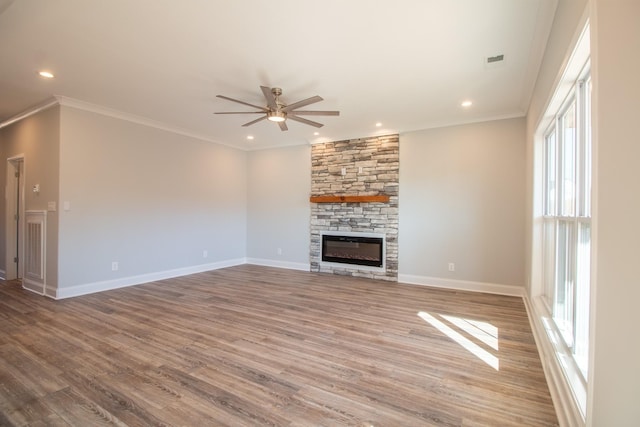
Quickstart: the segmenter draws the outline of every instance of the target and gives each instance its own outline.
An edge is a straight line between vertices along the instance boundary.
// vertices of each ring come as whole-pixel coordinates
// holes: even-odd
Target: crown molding
[[[111,108],[64,96],[58,95],[53,95],[59,105],[73,108],[118,119],[153,128],[196,139],[208,142],[226,146],[236,149],[239,148],[234,146],[185,129],[145,117],[136,115]]]
[[[15,115],[4,121],[0,123],[0,129],[27,118],[38,113],[47,109],[58,105],[59,103],[55,96],[46,100],[41,103],[31,107],[24,111]]]
[[[141,116],[136,115],[96,104],[60,95],[55,95],[41,103],[34,106],[0,123],[0,129],[22,120],[47,109],[58,105],[68,107],[130,122],[180,135],[199,140],[225,146],[236,149],[243,150],[240,148],[182,128]]]

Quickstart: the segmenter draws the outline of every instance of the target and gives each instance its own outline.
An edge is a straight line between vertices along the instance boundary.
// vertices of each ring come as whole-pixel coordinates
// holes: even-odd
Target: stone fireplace
[[[398,245],[399,135],[388,135],[312,145],[311,232],[310,259],[311,271],[365,277],[393,281],[397,281]],[[381,238],[381,263],[354,259],[374,257],[371,252],[373,241],[368,238]],[[335,256],[323,256],[323,240],[332,242],[332,250]],[[338,235],[342,240],[334,238]]]

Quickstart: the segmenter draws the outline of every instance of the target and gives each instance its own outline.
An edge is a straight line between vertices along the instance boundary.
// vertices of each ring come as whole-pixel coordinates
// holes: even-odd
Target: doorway
[[[7,196],[6,213],[6,240],[5,245],[6,263],[5,280],[11,280],[22,279],[23,275],[23,251],[24,243],[23,228],[25,188],[24,171],[24,156],[18,156],[7,159],[7,183],[6,192]]]

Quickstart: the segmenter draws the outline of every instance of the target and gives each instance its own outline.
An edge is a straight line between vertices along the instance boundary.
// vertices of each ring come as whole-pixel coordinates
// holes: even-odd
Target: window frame
[[[588,366],[589,328],[589,293],[590,276],[584,284],[584,271],[590,272],[590,240],[587,249],[580,245],[585,235],[591,237],[592,230],[591,211],[592,170],[591,109],[591,73],[590,60],[587,60],[565,98],[560,104],[542,135],[543,146],[542,163],[542,254],[541,258],[542,278],[541,298],[555,333],[561,339],[556,343],[558,354],[564,354],[563,363],[572,373],[573,381],[578,380],[585,389],[589,377]],[[571,164],[572,205],[567,209],[566,200],[568,189],[565,181],[567,164],[565,160],[567,131],[563,132],[567,112],[574,108],[574,128]],[[560,240],[564,229],[567,236],[566,252],[561,254],[558,249],[562,247]],[[559,295],[561,281],[568,285],[562,287],[563,295]],[[561,297],[565,297],[564,304],[558,303]],[[560,309],[566,310],[561,317]],[[564,254],[564,261],[558,258]]]

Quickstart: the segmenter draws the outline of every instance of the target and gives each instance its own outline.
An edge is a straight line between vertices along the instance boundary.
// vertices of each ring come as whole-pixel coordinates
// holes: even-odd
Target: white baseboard
[[[126,287],[171,278],[245,264],[250,264],[295,270],[310,271],[310,264],[253,258],[239,258],[234,259],[182,268],[126,277],[116,279],[60,288],[56,289],[46,288],[44,295],[56,299],[62,299],[84,295]]]
[[[306,271],[310,271],[310,263],[301,263],[282,261],[268,259],[252,258],[247,258],[247,264],[251,264],[255,265],[280,268],[295,270]]]
[[[536,344],[552,399],[554,404],[560,427],[574,427],[585,426],[585,420],[578,406],[576,397],[566,378],[564,370],[548,335],[547,330],[543,322],[543,317],[545,317],[540,308],[541,303],[532,301],[526,296],[523,298]]]
[[[97,282],[69,287],[47,290],[46,295],[58,299],[62,299],[115,289],[166,279],[229,267],[247,263],[246,257],[228,260],[163,271]]]
[[[403,283],[421,285],[449,289],[488,293],[510,296],[514,296],[523,297],[525,294],[524,287],[520,286],[488,283],[458,280],[451,279],[422,276],[403,274],[398,274],[398,282]]]
[[[46,288],[45,295],[55,299],[62,299],[136,285],[149,282],[171,278],[245,264],[249,264],[303,271],[310,271],[310,264],[257,258],[239,258],[218,262],[133,276],[55,289]],[[397,282],[452,289],[522,297],[524,293],[524,287],[516,286],[456,280],[413,275],[399,274]]]

